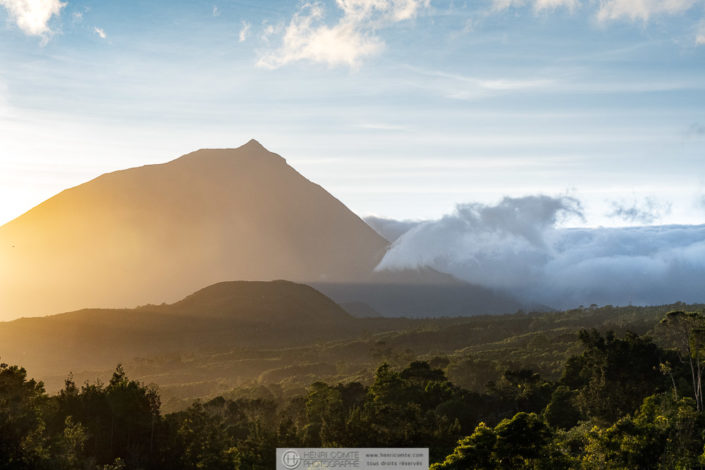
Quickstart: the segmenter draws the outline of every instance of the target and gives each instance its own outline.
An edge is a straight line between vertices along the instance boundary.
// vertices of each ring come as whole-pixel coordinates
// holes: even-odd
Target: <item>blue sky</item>
[[[575,197],[582,205],[584,217],[565,221],[566,225],[702,224],[705,214],[705,0],[482,0],[478,1],[354,0],[303,2],[213,1],[114,1],[0,0],[0,225],[56,193],[108,171],[165,161],[202,147],[238,147],[254,137],[310,179],[319,183],[359,214],[404,219],[437,218],[452,211],[456,203],[496,203],[503,198],[540,194]]]

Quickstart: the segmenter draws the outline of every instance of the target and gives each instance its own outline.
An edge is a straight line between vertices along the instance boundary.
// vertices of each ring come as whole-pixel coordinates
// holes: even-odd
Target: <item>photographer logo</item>
[[[284,452],[281,458],[282,463],[286,469],[292,469],[290,470],[296,469],[299,465],[301,461],[300,456],[296,450],[291,449]]]

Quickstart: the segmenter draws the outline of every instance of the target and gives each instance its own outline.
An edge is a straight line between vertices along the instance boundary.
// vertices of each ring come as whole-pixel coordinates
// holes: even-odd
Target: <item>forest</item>
[[[299,394],[256,393],[251,389],[234,390],[225,396],[192,401],[189,406],[173,412],[162,412],[159,388],[129,378],[122,365],[118,365],[107,382],[95,381],[78,385],[70,374],[61,390],[51,395],[19,365],[0,364],[0,469],[257,469],[274,469],[275,447],[429,447],[433,470],[513,468],[541,469],[705,468],[705,421],[702,385],[705,348],[705,315],[701,311],[673,310],[662,315],[644,333],[583,327],[573,337],[575,342],[556,377],[542,375],[538,367],[507,368],[480,386],[481,370],[500,364],[487,358],[466,364],[477,378],[454,381],[460,363],[445,356],[414,358],[401,367],[384,360],[373,370],[369,381],[346,380],[336,383],[312,382]],[[551,314],[555,320],[570,317],[569,312]],[[527,365],[543,355],[530,356]],[[633,318],[636,327],[642,319]]]

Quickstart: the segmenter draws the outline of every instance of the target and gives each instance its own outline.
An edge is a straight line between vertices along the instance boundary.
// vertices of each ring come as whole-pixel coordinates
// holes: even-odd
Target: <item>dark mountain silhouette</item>
[[[158,311],[163,310],[172,314],[239,321],[262,323],[274,326],[303,324],[307,327],[318,324],[343,324],[351,319],[349,315],[336,303],[312,287],[287,281],[280,280],[271,282],[243,281],[222,282],[202,289],[173,304],[162,307],[141,307],[146,311]]]
[[[273,347],[282,348],[327,339],[351,337],[360,333],[364,326],[331,300],[311,287],[286,281],[258,282],[235,281],[219,283],[203,289],[173,304],[147,305],[131,309],[88,309],[43,317],[23,318],[8,322],[0,322],[0,349],[3,361],[21,362],[39,376],[52,373],[110,367],[132,358],[178,353],[182,354],[205,349],[225,351],[245,347]]]
[[[152,165],[109,173],[61,193],[0,228],[0,319],[65,311],[89,306],[120,307],[177,299],[184,292],[227,279],[258,280],[287,279],[297,281],[356,281],[370,273],[384,254],[388,242],[325,190],[297,173],[285,160],[253,140],[238,149],[200,150],[164,164]]]
[[[524,306],[509,295],[480,286],[470,284],[447,274],[438,272],[431,268],[421,268],[417,270],[385,271],[374,271],[361,282],[318,282],[311,285],[343,306],[347,311],[356,316],[363,317],[373,316],[371,312],[378,312],[384,316],[418,318],[467,316],[481,314],[492,314],[516,312]]]

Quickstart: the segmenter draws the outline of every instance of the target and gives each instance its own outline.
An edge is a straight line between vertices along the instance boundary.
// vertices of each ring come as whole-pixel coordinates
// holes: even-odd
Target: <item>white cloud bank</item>
[[[290,20],[284,31],[280,47],[261,56],[256,65],[267,68],[278,68],[292,62],[304,60],[335,66],[357,67],[362,59],[379,52],[384,46],[384,42],[375,34],[378,30],[398,22],[414,18],[420,10],[429,6],[429,0],[336,0],[336,6],[342,11],[342,15],[334,25],[326,24],[326,10],[321,2],[308,2],[303,4]]]
[[[53,16],[59,16],[62,8],[66,5],[58,0],[0,0],[0,6],[5,7],[12,19],[23,32],[29,35],[40,36],[45,37],[52,32],[49,26],[49,22]]]
[[[526,302],[536,302],[559,308],[595,304],[662,304],[680,300],[688,302],[705,301],[705,226],[648,226],[621,228],[567,229],[556,228],[557,222],[568,216],[580,215],[580,205],[575,199],[534,196],[522,198],[506,198],[496,206],[476,204],[459,205],[454,214],[414,226],[395,241],[377,269],[391,270],[429,266],[476,284],[507,291]]]

